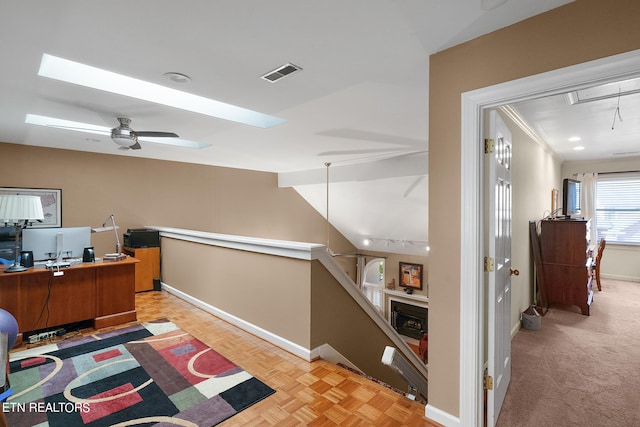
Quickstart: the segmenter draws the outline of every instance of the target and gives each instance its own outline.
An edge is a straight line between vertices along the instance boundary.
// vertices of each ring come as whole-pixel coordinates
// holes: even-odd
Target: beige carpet
[[[512,342],[512,376],[509,388],[497,425],[502,427],[521,426],[595,426],[640,426],[640,283],[611,280],[602,280],[602,291],[595,290],[590,316],[583,316],[574,308],[563,309],[552,307],[542,319],[541,331],[520,330]]]

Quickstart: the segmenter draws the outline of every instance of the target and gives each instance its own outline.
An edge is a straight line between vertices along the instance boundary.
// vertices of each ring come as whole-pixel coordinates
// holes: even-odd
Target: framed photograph
[[[411,263],[399,262],[399,285],[402,287],[421,290],[423,287],[422,281],[423,281],[423,264],[415,264]]]
[[[62,227],[61,206],[61,189],[49,189],[27,188],[0,187],[0,195],[26,195],[39,196],[41,199],[44,216],[44,220],[35,222],[29,226],[35,228],[52,227]]]

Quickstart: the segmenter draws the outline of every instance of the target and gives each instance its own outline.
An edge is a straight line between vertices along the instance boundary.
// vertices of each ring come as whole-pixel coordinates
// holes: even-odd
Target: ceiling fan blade
[[[142,137],[141,139],[145,142],[150,142],[158,144],[171,145],[180,147],[184,147],[196,149],[202,149],[211,146],[211,144],[181,139],[179,138],[164,138]]]
[[[128,147],[129,148],[135,150],[141,149],[142,148],[139,142],[136,142],[136,143]]]
[[[109,128],[102,126],[55,118],[32,114],[27,114],[25,118],[25,123],[42,126],[91,133],[103,135],[110,135],[111,131]]]
[[[146,131],[135,131],[135,134],[139,137],[168,137],[177,138],[180,137],[176,134],[172,132],[147,131]]]
[[[107,134],[111,133],[107,130],[103,130],[94,128],[82,127],[65,126],[55,125],[48,125],[46,126],[61,129],[80,131],[94,133]]]

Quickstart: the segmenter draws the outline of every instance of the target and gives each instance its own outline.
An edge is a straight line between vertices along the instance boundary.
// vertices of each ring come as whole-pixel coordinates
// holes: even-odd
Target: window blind
[[[597,240],[606,239],[607,243],[615,243],[640,245],[640,173],[626,173],[603,175],[599,175],[596,184],[596,208],[597,230]]]

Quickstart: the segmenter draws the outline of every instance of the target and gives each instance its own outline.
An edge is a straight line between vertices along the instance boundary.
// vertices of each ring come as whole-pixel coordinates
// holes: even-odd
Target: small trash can
[[[530,306],[529,308],[522,313],[522,328],[533,331],[537,331],[541,329],[541,317],[534,306]]]

